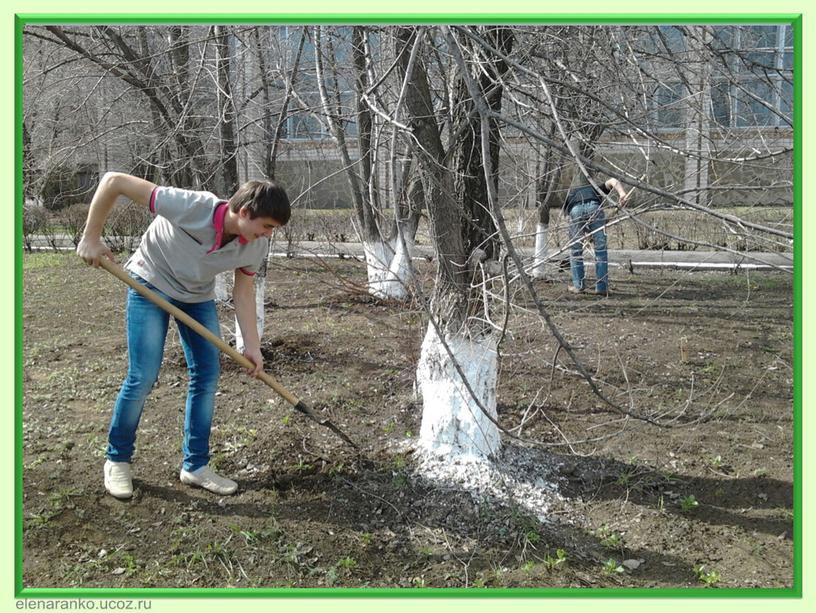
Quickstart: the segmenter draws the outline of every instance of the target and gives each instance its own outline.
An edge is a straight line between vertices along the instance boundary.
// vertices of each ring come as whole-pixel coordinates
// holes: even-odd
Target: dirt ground
[[[341,426],[363,449],[359,456],[326,429],[304,419],[267,388],[225,361],[212,436],[212,466],[240,482],[238,495],[222,498],[178,483],[186,371],[177,337],[171,333],[160,378],[142,417],[134,463],[136,493],[132,501],[118,501],[104,493],[102,469],[110,411],[127,364],[123,322],[124,288],[107,273],[87,268],[72,255],[36,254],[24,256],[23,579],[25,587],[687,587],[790,587],[793,579],[793,464],[792,278],[784,273],[613,270],[613,295],[605,299],[567,294],[565,272],[557,283],[535,282],[545,306],[607,396],[641,414],[658,416],[670,425],[661,427],[611,412],[580,377],[533,311],[531,299],[519,291],[504,343],[498,397],[500,422],[521,439],[504,436],[505,445],[557,470],[541,472],[561,493],[542,521],[518,503],[474,496],[459,487],[432,482],[417,474],[410,444],[419,433],[421,408],[413,393],[414,372],[426,321],[420,306],[381,303],[354,289],[364,283],[364,267],[350,260],[276,259],[270,267],[264,351],[269,369],[282,383]],[[224,309],[222,326],[232,327],[232,314]],[[425,283],[432,271],[427,263],[419,268]]]

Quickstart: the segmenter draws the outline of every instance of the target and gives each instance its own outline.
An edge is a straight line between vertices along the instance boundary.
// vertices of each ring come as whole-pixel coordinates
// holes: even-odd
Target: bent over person
[[[140,178],[110,171],[104,175],[93,197],[83,235],[76,252],[88,264],[97,267],[101,258],[114,259],[111,250],[100,240],[104,224],[119,196],[148,207],[154,216],[137,249],[125,266],[132,278],[197,320],[216,335],[220,331],[214,297],[215,275],[234,269],[233,299],[237,318],[245,343],[244,355],[254,364],[253,377],[263,372],[263,361],[255,316],[255,275],[268,251],[268,240],[274,229],[289,222],[290,204],[285,190],[273,182],[253,181],[243,184],[227,202],[208,192],[157,186]],[[159,375],[170,315],[129,287],[126,304],[126,324],[128,355],[128,370],[113,409],[104,468],[104,486],[117,499],[133,496],[131,463],[139,420],[147,397]],[[185,411],[180,481],[223,495],[234,494],[238,484],[219,475],[209,467],[209,440],[217,385],[220,373],[220,356],[217,347],[178,321],[179,335],[188,368],[189,382]]]
[[[568,289],[573,293],[583,293],[584,286],[583,238],[587,235],[592,236],[594,244],[596,281],[595,293],[601,295],[609,295],[607,239],[605,229],[605,218],[602,207],[605,196],[615,189],[619,196],[619,206],[625,206],[627,195],[622,184],[615,177],[598,184],[600,192],[581,174],[582,181],[574,182],[568,193],[564,206],[564,211],[569,220],[570,263],[572,282]]]

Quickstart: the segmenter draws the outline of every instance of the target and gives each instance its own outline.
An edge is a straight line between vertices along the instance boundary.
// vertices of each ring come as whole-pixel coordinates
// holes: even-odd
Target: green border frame
[[[14,540],[14,594],[17,599],[86,598],[143,599],[236,598],[324,599],[331,598],[387,598],[413,599],[446,597],[487,599],[576,598],[691,598],[720,599],[727,598],[802,599],[802,402],[802,181],[803,177],[802,134],[803,107],[802,38],[802,13],[763,14],[624,14],[606,13],[592,14],[479,14],[443,13],[430,15],[365,13],[336,15],[289,14],[283,15],[253,13],[228,15],[214,14],[189,15],[180,13],[156,14],[61,14],[17,13],[15,17],[15,93],[14,97],[15,161],[14,262],[15,288],[15,444],[14,491],[15,511]],[[23,471],[22,366],[23,346],[22,305],[23,285],[22,205],[23,201],[22,152],[23,97],[22,93],[23,57],[23,30],[26,25],[55,24],[76,25],[101,23],[120,24],[260,24],[277,25],[300,24],[454,24],[499,23],[511,25],[598,24],[788,24],[792,26],[794,53],[794,106],[793,139],[794,221],[793,350],[794,389],[793,452],[794,501],[793,536],[794,545],[793,582],[791,588],[512,588],[490,589],[462,588],[136,588],[24,588],[23,583]]]

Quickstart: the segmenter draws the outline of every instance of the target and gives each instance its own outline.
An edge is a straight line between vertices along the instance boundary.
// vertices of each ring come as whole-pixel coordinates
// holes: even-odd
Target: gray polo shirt
[[[214,298],[215,276],[221,272],[237,269],[248,275],[254,275],[259,269],[268,251],[268,239],[262,237],[248,243],[239,236],[219,248],[224,232],[224,220],[229,204],[211,193],[191,191],[170,187],[157,187],[151,195],[150,208],[155,217],[142,238],[139,247],[127,262],[126,268],[138,275],[172,298],[189,303],[203,302]]]

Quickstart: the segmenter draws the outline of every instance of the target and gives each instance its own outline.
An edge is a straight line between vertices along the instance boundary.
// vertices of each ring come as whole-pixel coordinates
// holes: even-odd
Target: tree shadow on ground
[[[660,549],[656,542],[609,549],[601,535],[581,521],[579,501],[627,499],[629,503],[658,509],[660,497],[687,487],[698,495],[702,506],[694,512],[694,520],[777,534],[791,529],[789,520],[745,517],[739,510],[755,501],[756,491],[767,493],[767,507],[788,509],[792,506],[792,485],[768,478],[731,479],[666,476],[649,467],[599,459],[557,455],[535,449],[514,450],[527,461],[522,469],[506,460],[506,452],[496,463],[496,478],[534,486],[539,479],[559,485],[559,494],[541,516],[522,499],[506,498],[499,489],[474,498],[472,490],[452,482],[429,478],[414,470],[416,463],[410,450],[371,449],[364,457],[336,449],[327,454],[333,460],[281,467],[285,450],[270,461],[272,467],[238,479],[240,489],[235,497],[221,497],[177,483],[174,473],[143,475],[133,481],[138,493],[132,501],[117,501],[104,494],[98,481],[96,495],[71,495],[72,508],[56,516],[41,538],[61,538],[62,531],[74,529],[78,516],[94,517],[96,536],[82,538],[104,547],[111,534],[138,529],[145,538],[172,544],[174,526],[201,525],[200,537],[208,543],[222,543],[225,534],[238,534],[238,527],[251,531],[272,524],[280,526],[286,542],[272,543],[279,549],[300,542],[315,547],[324,558],[347,556],[360,564],[353,584],[387,587],[414,583],[442,587],[465,585],[547,587],[635,586],[666,587],[700,586],[687,558]],[[604,564],[608,559],[640,561],[640,567],[625,574],[605,574]],[[714,507],[702,493],[722,487],[725,502]],[[555,563],[558,548],[567,551],[563,569]],[[238,467],[229,463],[222,467],[226,474],[241,474]],[[681,515],[667,504],[664,513]],[[628,475],[625,485],[620,475]]]
[[[562,490],[567,497],[589,498],[595,500],[613,500],[624,499],[639,506],[657,509],[671,515],[687,517],[712,525],[731,526],[776,536],[783,534],[790,540],[793,533],[793,483],[761,476],[739,477],[722,473],[713,477],[672,474],[641,464],[630,464],[616,460],[570,456],[564,458],[564,473],[569,483]],[[783,516],[773,517],[750,515],[748,511],[775,511]],[[692,495],[697,504],[690,500]]]
[[[557,584],[597,585],[605,561],[614,556],[601,544],[602,538],[582,527],[570,517],[568,509],[560,509],[542,522],[523,501],[508,499],[498,493],[474,497],[469,489],[452,483],[441,483],[415,473],[395,455],[382,454],[374,459],[357,459],[333,474],[332,469],[307,473],[284,473],[272,471],[242,483],[243,490],[261,492],[276,491],[279,499],[273,514],[281,521],[297,522],[308,521],[362,534],[393,533],[394,543],[385,546],[384,556],[398,555],[406,565],[427,565],[436,558],[422,553],[422,539],[414,538],[417,532],[444,534],[448,542],[447,558],[466,559],[471,576],[493,572],[498,566],[521,567],[525,560],[545,566],[556,558],[556,549],[567,549],[571,574],[559,576],[544,573],[544,580]],[[661,585],[695,584],[696,577],[687,561],[665,552],[641,547],[626,548],[625,557],[642,560],[637,579]],[[511,466],[498,470],[508,477]],[[446,559],[441,554],[436,562]],[[618,562],[624,558],[617,552]]]

